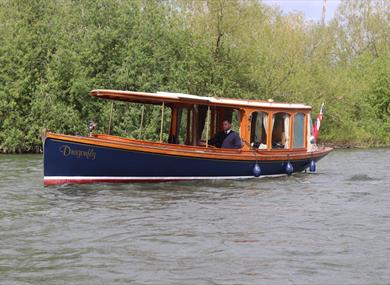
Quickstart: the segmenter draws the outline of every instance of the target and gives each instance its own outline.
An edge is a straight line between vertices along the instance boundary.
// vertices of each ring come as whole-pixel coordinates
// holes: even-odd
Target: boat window
[[[240,127],[241,115],[241,111],[236,109],[233,109],[232,114],[232,127],[234,131],[240,134]]]
[[[196,139],[197,137],[196,145],[201,145],[201,141],[204,140],[204,139],[207,129],[206,123],[207,119],[208,106],[204,105],[195,105],[195,106],[197,109],[197,124]]]
[[[187,145],[191,144],[191,132],[192,112],[190,108],[186,107],[181,107],[173,106],[172,108],[171,123],[168,141],[168,143],[179,144],[187,144]]]
[[[268,114],[264,112],[253,112],[251,115],[251,139],[250,139],[252,147],[262,149],[266,149],[267,147],[267,136],[268,128],[267,130],[268,122]]]
[[[302,113],[298,113],[294,114],[294,138],[293,147],[296,148],[303,148],[304,146],[304,121],[305,115]]]
[[[177,143],[183,144],[190,145],[191,141],[191,136],[192,116],[191,109],[187,108],[181,108],[180,125],[179,123],[180,128],[179,133],[179,142]]]
[[[273,115],[272,122],[272,148],[275,149],[287,149],[289,148],[290,140],[290,115],[287,113],[280,112]]]
[[[209,112],[209,118],[207,118],[207,106],[204,112],[198,112],[200,116],[201,113],[204,118],[198,118],[200,124],[203,124],[200,126],[198,125],[199,134],[200,134],[198,145],[206,146],[205,145],[207,137],[209,141],[211,139],[218,133],[223,131],[223,126],[222,128],[223,121],[227,119],[231,121],[232,125],[232,130],[240,134],[240,129],[241,111],[237,109],[230,108],[210,107]],[[209,132],[208,137],[206,134],[208,129]],[[209,126],[207,129],[207,122],[209,122]]]
[[[146,139],[149,140],[157,142],[168,142],[169,138],[169,134],[171,121],[171,108],[165,105],[164,106],[160,105],[161,106],[155,105],[157,106],[153,106],[153,111],[156,115],[155,117],[150,120],[149,126],[153,124],[153,120],[156,125],[154,128],[155,128],[155,132],[153,132],[149,134],[149,139],[147,135]],[[161,127],[161,120],[162,122],[162,130]],[[146,134],[148,133],[147,131]]]
[[[209,140],[213,138],[215,134],[222,131],[222,123],[226,118],[232,122],[233,130],[239,133],[240,129],[241,112],[239,110],[231,108],[222,108],[204,105],[195,105],[191,106],[172,106],[172,109],[170,113],[170,129],[168,133],[169,136],[166,141],[173,144],[182,144],[198,146],[206,146],[206,140]]]

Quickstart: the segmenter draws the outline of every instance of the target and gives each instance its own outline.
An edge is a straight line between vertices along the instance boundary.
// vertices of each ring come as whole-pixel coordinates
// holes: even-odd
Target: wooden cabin
[[[312,150],[311,133],[312,124],[310,111],[312,107],[302,104],[278,103],[269,101],[234,99],[198,96],[178,93],[171,93],[163,92],[153,93],[111,90],[92,90],[91,95],[101,98],[137,103],[159,105],[161,106],[161,116],[160,143],[172,145],[184,145],[202,148],[216,148],[208,143],[210,138],[214,137],[216,133],[222,130],[222,121],[227,119],[233,123],[233,130],[239,133],[242,140],[242,151],[256,150],[261,151],[274,151],[283,152],[308,151]],[[163,141],[163,133],[162,124],[168,108],[171,120],[167,141]]]

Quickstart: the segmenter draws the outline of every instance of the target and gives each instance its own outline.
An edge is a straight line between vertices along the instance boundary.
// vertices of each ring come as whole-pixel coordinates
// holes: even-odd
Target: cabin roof
[[[169,103],[196,104],[226,107],[268,108],[287,109],[303,109],[310,110],[311,106],[303,104],[296,104],[276,102],[272,102],[256,100],[236,99],[213,97],[200,96],[180,93],[159,92],[155,93],[115,90],[97,89],[91,91],[91,95],[99,98],[123,101],[138,103],[153,104],[162,104],[162,102]]]

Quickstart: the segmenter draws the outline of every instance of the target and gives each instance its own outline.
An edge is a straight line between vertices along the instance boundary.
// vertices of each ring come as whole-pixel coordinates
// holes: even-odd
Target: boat
[[[287,175],[308,170],[315,171],[316,163],[331,151],[329,147],[319,146],[313,136],[313,127],[311,115],[312,107],[304,104],[281,103],[270,100],[266,101],[211,97],[177,93],[159,92],[155,93],[99,89],[91,91],[91,95],[97,98],[131,103],[156,105],[161,107],[161,117],[156,118],[161,128],[156,132],[159,139],[153,141],[139,138],[114,135],[109,132],[98,133],[91,127],[89,135],[84,136],[55,133],[45,130],[43,134],[44,170],[44,185],[67,184],[78,183],[153,182],[216,179],[239,179]],[[222,129],[221,122],[226,119],[233,122],[233,126],[243,142],[240,148],[223,148],[212,145],[211,140]],[[163,124],[170,117],[169,129],[165,130]]]

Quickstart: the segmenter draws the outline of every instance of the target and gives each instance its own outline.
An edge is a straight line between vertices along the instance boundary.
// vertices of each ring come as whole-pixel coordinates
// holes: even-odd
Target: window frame
[[[306,149],[307,145],[307,138],[306,140],[307,134],[307,113],[301,112],[294,112],[292,117],[293,117],[292,123],[293,121],[292,130],[292,139],[291,141],[292,145],[292,149]],[[301,147],[295,147],[295,119],[296,115],[303,115],[303,119],[302,134],[303,137],[302,138],[303,146]]]
[[[250,120],[249,133],[249,143],[251,146],[251,148],[260,149],[257,147],[252,147],[252,132],[253,114],[256,113],[262,113],[267,115],[267,126],[264,126],[264,121],[262,124],[265,130],[266,139],[265,142],[266,148],[260,150],[265,150],[269,148],[268,140],[269,134],[269,123],[270,113],[269,111],[259,110],[252,110],[254,111],[250,111],[250,115],[249,116]],[[260,143],[261,145],[261,142]]]
[[[271,118],[269,121],[269,125],[268,127],[270,131],[272,126],[272,132],[270,132],[270,135],[268,139],[269,150],[276,151],[290,151],[292,150],[291,143],[293,138],[292,135],[292,131],[293,121],[292,119],[294,112],[289,112],[285,110],[279,110],[271,112]],[[288,148],[273,148],[272,145],[273,133],[274,129],[272,125],[272,119],[273,119],[275,115],[280,114],[288,114],[290,118],[289,127],[289,135],[290,133]]]

